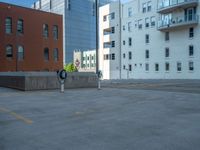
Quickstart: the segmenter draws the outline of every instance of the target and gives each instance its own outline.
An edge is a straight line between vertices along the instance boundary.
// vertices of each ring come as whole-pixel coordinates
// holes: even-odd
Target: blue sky
[[[23,6],[29,7],[37,0],[0,0],[0,2],[4,2],[18,5]]]
[[[29,7],[33,4],[33,2],[37,1],[35,0],[0,0],[0,2],[3,2],[10,3],[22,6]],[[120,1],[125,2],[129,1],[131,0],[122,0]]]

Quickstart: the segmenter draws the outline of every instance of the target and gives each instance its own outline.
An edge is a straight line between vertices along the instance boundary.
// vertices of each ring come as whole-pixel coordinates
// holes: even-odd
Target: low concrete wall
[[[37,90],[45,90],[56,89],[60,88],[60,85],[57,78],[57,74],[54,72],[4,72],[0,73],[0,86],[5,87],[13,88],[26,91]],[[98,83],[98,81],[97,77],[95,73],[91,73],[81,72],[82,73],[77,72],[75,73],[68,73],[68,75],[67,79],[65,83],[65,88],[96,88]]]

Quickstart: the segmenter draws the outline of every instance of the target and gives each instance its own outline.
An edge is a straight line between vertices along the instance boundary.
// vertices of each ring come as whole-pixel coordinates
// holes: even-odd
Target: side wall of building
[[[4,3],[0,3],[0,19],[2,22],[0,25],[0,61],[1,59],[0,67],[0,71],[54,71],[63,68],[63,64],[62,31],[62,16],[34,10],[17,6]],[[12,32],[8,34],[6,32],[6,18],[9,17],[12,21],[11,26]],[[17,30],[17,24],[19,20],[23,20],[23,33],[19,33]],[[19,53],[17,53],[19,46],[23,47],[24,52],[23,55],[23,59],[17,60]],[[56,25],[58,28],[58,39],[55,40],[53,37],[53,27]],[[48,37],[43,37],[43,28],[44,24],[48,25]],[[6,48],[8,45],[12,45],[12,56],[7,56],[6,52]],[[48,60],[45,60],[44,51],[45,48],[48,48]],[[54,49],[58,49],[58,59],[54,60]]]

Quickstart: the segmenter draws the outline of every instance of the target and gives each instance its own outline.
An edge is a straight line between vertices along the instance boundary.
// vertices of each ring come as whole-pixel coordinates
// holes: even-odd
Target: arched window
[[[43,36],[47,38],[49,33],[48,32],[48,25],[47,24],[43,24]]]
[[[54,40],[57,40],[58,38],[58,27],[59,26],[55,25],[53,27],[53,36]]]
[[[18,55],[17,53],[18,57],[18,60],[24,60],[24,50],[23,46],[18,46]]]
[[[8,34],[12,33],[12,18],[11,17],[7,17],[5,20],[5,32]]]
[[[13,50],[12,45],[7,45],[6,48],[6,57],[8,58],[12,58],[13,56]]]
[[[54,61],[58,61],[58,49],[56,47],[53,52]]]
[[[45,61],[49,61],[49,50],[50,49],[46,48],[44,50],[44,59]]]
[[[21,19],[20,18],[17,22],[17,32],[23,34],[24,30],[24,21]]]

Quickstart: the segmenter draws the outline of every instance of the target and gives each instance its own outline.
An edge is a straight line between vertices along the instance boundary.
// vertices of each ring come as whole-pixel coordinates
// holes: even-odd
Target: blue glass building
[[[73,51],[76,50],[82,50],[80,51],[91,49],[95,49],[96,45],[96,23],[95,0],[39,0],[32,6],[33,8],[45,11],[61,14],[63,15],[63,40],[64,62],[66,63],[73,62]],[[107,3],[111,0],[101,0],[99,5],[102,5]]]

